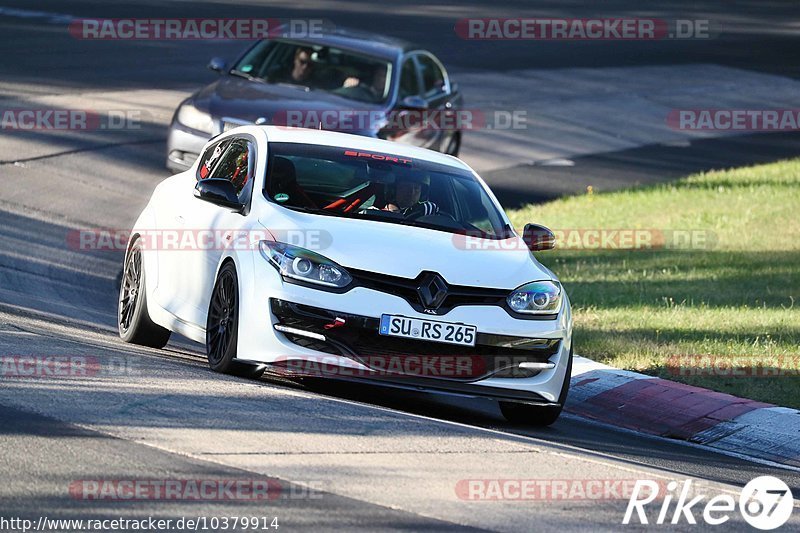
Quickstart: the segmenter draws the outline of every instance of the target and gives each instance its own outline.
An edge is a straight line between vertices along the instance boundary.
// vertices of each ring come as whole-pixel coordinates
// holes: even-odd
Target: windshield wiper
[[[264,79],[257,77],[253,76],[250,74],[236,69],[232,69],[229,73],[231,75],[247,79],[248,80],[263,83],[267,83]]]
[[[276,204],[280,206],[291,210],[314,214],[327,214],[327,212],[317,208],[312,208],[300,206],[287,205],[283,204]]]
[[[287,87],[306,92],[312,91],[314,90],[312,87],[305,85],[287,82],[281,81],[275,82],[269,82],[274,85],[278,85],[283,87]]]

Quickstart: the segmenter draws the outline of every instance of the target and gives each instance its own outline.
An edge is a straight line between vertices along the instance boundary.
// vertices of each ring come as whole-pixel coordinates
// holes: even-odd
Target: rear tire
[[[558,401],[559,407],[529,405],[512,402],[499,402],[499,406],[502,413],[506,420],[515,424],[521,424],[544,427],[553,424],[559,417],[562,411],[568,395],[573,358],[571,349],[569,355],[565,378],[560,393]]]
[[[132,245],[127,255],[122,276],[118,301],[118,328],[121,339],[126,342],[156,348],[163,348],[170,338],[171,332],[165,328],[154,323],[151,319],[147,309],[145,275],[141,243],[137,238]]]

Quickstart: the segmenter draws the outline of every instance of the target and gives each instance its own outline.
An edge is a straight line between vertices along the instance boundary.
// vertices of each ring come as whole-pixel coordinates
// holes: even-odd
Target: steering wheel
[[[360,83],[359,85],[348,87],[341,87],[332,92],[338,94],[345,95],[350,98],[360,101],[367,102],[374,102],[378,100],[374,90],[366,84]]]
[[[416,220],[422,218],[431,218],[440,216],[449,220],[460,224],[455,218],[452,214],[442,211],[436,213],[425,215],[424,212],[412,212],[405,217],[406,220]]]

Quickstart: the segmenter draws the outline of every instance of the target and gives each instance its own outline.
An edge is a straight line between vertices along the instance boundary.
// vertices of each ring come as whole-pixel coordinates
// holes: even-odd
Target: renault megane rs
[[[497,400],[504,415],[511,421],[547,426],[558,418],[567,395],[572,363],[572,321],[569,301],[555,275],[538,261],[532,252],[552,248],[555,240],[548,229],[531,223],[518,235],[487,185],[467,164],[452,156],[377,139],[324,131],[266,126],[242,126],[210,140],[191,169],[161,181],[136,222],[127,249],[119,298],[118,331],[124,341],[162,348],[173,331],[205,345],[210,367],[217,372],[260,374],[266,368],[297,376],[315,375],[388,386]]]

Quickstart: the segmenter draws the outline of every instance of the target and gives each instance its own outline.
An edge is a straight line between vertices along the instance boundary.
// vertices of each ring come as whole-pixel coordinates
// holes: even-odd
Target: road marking
[[[0,7],[0,16],[28,19],[39,19],[45,22],[59,25],[68,24],[76,18],[71,15],[49,12],[4,7]]]

